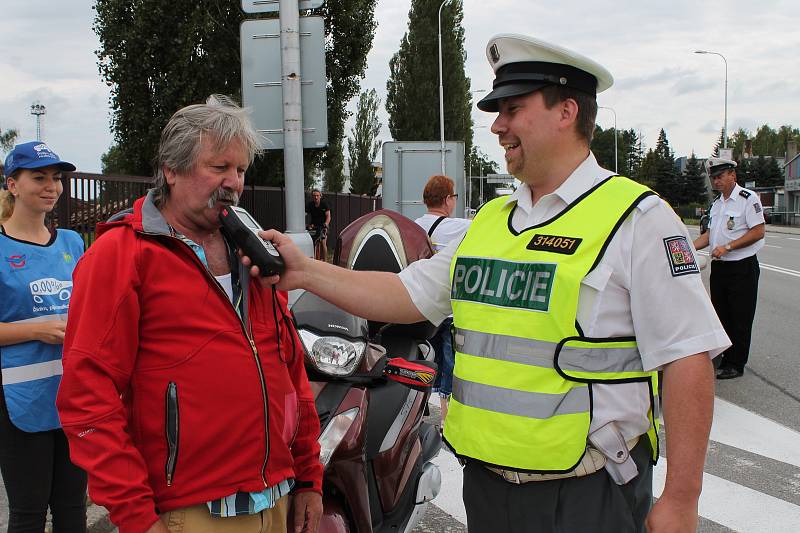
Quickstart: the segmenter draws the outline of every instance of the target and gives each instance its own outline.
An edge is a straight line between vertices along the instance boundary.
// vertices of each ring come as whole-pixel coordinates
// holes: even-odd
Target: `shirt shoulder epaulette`
[[[751,195],[752,194],[748,191],[743,189],[741,189],[739,195],[746,199],[750,197]]]

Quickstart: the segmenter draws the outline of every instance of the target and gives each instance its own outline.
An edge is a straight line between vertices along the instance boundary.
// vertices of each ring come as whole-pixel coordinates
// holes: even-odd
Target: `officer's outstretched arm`
[[[261,278],[262,284],[268,285],[275,284],[279,290],[288,290],[302,288],[314,293],[337,306],[353,314],[372,320],[391,323],[413,323],[425,320],[425,318],[412,301],[405,287],[397,274],[386,272],[353,271],[307,257],[303,254],[290,238],[274,230],[261,231],[261,237],[272,242],[283,258],[286,268],[282,275]],[[252,265],[248,257],[242,257],[242,262],[248,266]],[[251,267],[251,274],[258,275],[257,267]]]
[[[705,248],[709,245],[709,239],[710,231],[702,234],[696,239],[693,242],[695,249],[698,250]]]

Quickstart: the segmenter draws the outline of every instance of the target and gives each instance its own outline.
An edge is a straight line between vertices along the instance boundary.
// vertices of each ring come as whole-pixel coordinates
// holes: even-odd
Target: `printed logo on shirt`
[[[70,264],[73,262],[73,257],[70,253],[66,252],[63,252],[62,256],[65,263]]]
[[[11,256],[6,256],[5,259],[12,269],[20,269],[26,266],[26,255],[13,255]]]
[[[673,277],[696,273],[699,273],[699,269],[690,245],[685,237],[681,236],[674,236],[663,239],[671,271]]]
[[[760,213],[762,212],[762,208],[760,204],[759,203],[755,203],[754,205],[754,209],[756,213]]]
[[[44,296],[57,296],[59,300],[66,301],[70,299],[73,285],[71,281],[61,281],[54,278],[44,278],[33,281],[29,285],[31,294],[35,303],[44,304]]]
[[[546,313],[549,309],[549,304],[557,267],[556,263],[520,263],[495,259],[467,257],[458,257],[455,264],[451,293],[451,300],[468,301],[502,307],[524,309]]]
[[[535,234],[527,246],[527,250],[535,250],[568,255],[574,254],[582,240],[581,238]]]

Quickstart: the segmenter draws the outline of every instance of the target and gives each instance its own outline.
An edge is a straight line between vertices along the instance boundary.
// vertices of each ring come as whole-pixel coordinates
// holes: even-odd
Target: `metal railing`
[[[66,172],[62,181],[64,190],[50,218],[50,223],[55,226],[75,230],[83,236],[87,246],[93,243],[96,237],[95,226],[121,211],[132,207],[135,200],[143,196],[152,185],[153,177],[109,175],[75,172]],[[274,228],[284,232],[286,226],[284,188],[246,185],[239,203],[249,211],[264,228]],[[340,193],[324,192],[323,197],[331,209],[332,217],[328,244],[332,247],[335,243],[335,236],[350,223],[362,215],[381,208],[381,198]],[[306,203],[311,198],[307,194]]]

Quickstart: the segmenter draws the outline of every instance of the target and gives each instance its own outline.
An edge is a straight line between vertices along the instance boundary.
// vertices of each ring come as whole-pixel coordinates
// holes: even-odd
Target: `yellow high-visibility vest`
[[[580,461],[585,453],[592,412],[592,383],[648,382],[651,399],[649,436],[655,461],[657,457],[657,372],[644,372],[635,338],[584,338],[576,319],[581,280],[596,267],[617,229],[641,200],[654,193],[645,186],[616,175],[601,182],[547,222],[516,232],[510,223],[515,205],[500,197],[486,204],[479,212],[453,258],[450,273],[456,359],[451,400],[443,437],[459,456],[519,471],[550,473],[571,471]]]

